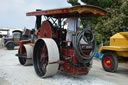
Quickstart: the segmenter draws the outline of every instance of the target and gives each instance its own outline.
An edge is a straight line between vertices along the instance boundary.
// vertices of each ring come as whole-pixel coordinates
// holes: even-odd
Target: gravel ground
[[[55,76],[43,79],[37,76],[34,70],[33,66],[24,66],[20,65],[18,59],[15,55],[17,52],[17,50],[7,50],[4,48],[5,49],[0,49],[0,81],[0,85],[127,85],[128,77],[128,69],[124,67],[128,67],[128,65],[126,64],[121,64],[119,67],[118,72],[114,73],[105,72],[102,68],[100,60],[94,59],[93,66],[91,70],[88,75],[75,77],[71,76],[61,72],[58,72]]]

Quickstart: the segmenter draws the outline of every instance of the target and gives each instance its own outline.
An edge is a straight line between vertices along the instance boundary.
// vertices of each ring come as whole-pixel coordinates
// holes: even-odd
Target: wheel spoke
[[[40,63],[41,67],[40,67],[44,73],[46,72],[46,68],[48,63],[47,64],[48,60],[48,54],[46,45],[44,45],[39,49],[41,50],[40,59]]]
[[[46,66],[48,65],[44,64],[41,66],[43,71],[46,72]]]

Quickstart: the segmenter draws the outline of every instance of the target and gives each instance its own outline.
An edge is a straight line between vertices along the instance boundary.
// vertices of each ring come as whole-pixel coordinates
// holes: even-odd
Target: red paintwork
[[[44,21],[41,26],[40,31],[40,38],[52,38],[52,28],[49,22],[48,21]]]
[[[104,66],[109,69],[112,68],[112,58],[110,56],[106,56],[104,59]],[[108,65],[107,61],[111,61],[110,62]]]
[[[88,68],[86,67],[81,67],[77,68],[71,67],[73,66],[69,63],[68,62],[71,57],[72,59],[72,63],[74,64],[78,64],[79,63],[76,58],[75,54],[75,50],[73,49],[61,48],[60,50],[63,56],[67,56],[68,57],[64,59],[64,61],[65,63],[61,65],[60,66],[60,70],[69,74],[74,75],[84,75],[88,74]]]
[[[40,52],[41,52],[40,56],[40,60],[41,60],[43,60],[39,62],[41,62],[42,69],[45,73],[46,71],[46,67],[48,63],[48,53],[46,45],[44,44],[41,49]],[[42,59],[42,58],[43,58],[44,59]]]
[[[22,54],[23,48],[23,44],[30,43],[30,40],[23,40],[19,42],[20,46],[20,54]]]

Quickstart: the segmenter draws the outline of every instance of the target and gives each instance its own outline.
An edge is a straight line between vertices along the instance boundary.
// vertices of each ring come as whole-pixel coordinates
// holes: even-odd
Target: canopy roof
[[[29,12],[25,14],[28,16],[42,16],[42,15],[50,17],[61,18],[74,17],[74,16],[78,17],[82,16],[80,17],[85,17],[92,16],[90,17],[95,16],[106,16],[107,14],[107,12],[103,9],[99,7],[91,5],[79,5],[81,6],[76,6],[68,8],[53,9],[51,10],[42,10],[33,12]]]

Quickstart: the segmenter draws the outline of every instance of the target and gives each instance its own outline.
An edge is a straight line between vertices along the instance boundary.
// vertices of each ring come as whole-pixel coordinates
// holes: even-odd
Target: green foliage
[[[128,28],[128,23],[127,25],[128,19],[128,0],[122,3],[121,2],[122,1],[118,0],[120,1],[116,6],[116,3],[114,7],[106,8],[106,9],[108,13],[109,14],[105,17],[101,17],[98,21],[100,22],[97,22],[97,23],[94,30],[95,30],[95,35],[98,43],[101,43],[99,42],[103,41],[105,45],[108,44],[109,38],[116,33],[122,31],[120,30]],[[120,6],[119,4],[120,3]]]
[[[67,2],[73,6],[78,5],[80,5],[80,3],[78,3],[78,0],[67,0]]]
[[[98,6],[102,7],[106,7],[111,6],[114,0],[80,0],[83,2],[89,4]]]
[[[116,33],[122,31],[120,30],[128,28],[128,23],[127,25],[128,19],[128,0],[80,0],[83,2],[87,4],[94,5],[104,8],[108,13],[107,16],[103,17],[94,18],[92,19],[93,21],[92,20],[93,26],[93,31],[95,34],[96,39],[98,44],[100,44],[102,42],[105,44],[103,45],[108,45],[109,41],[109,38]],[[69,2],[71,3],[69,4],[78,3],[78,0],[70,0],[75,2]]]

